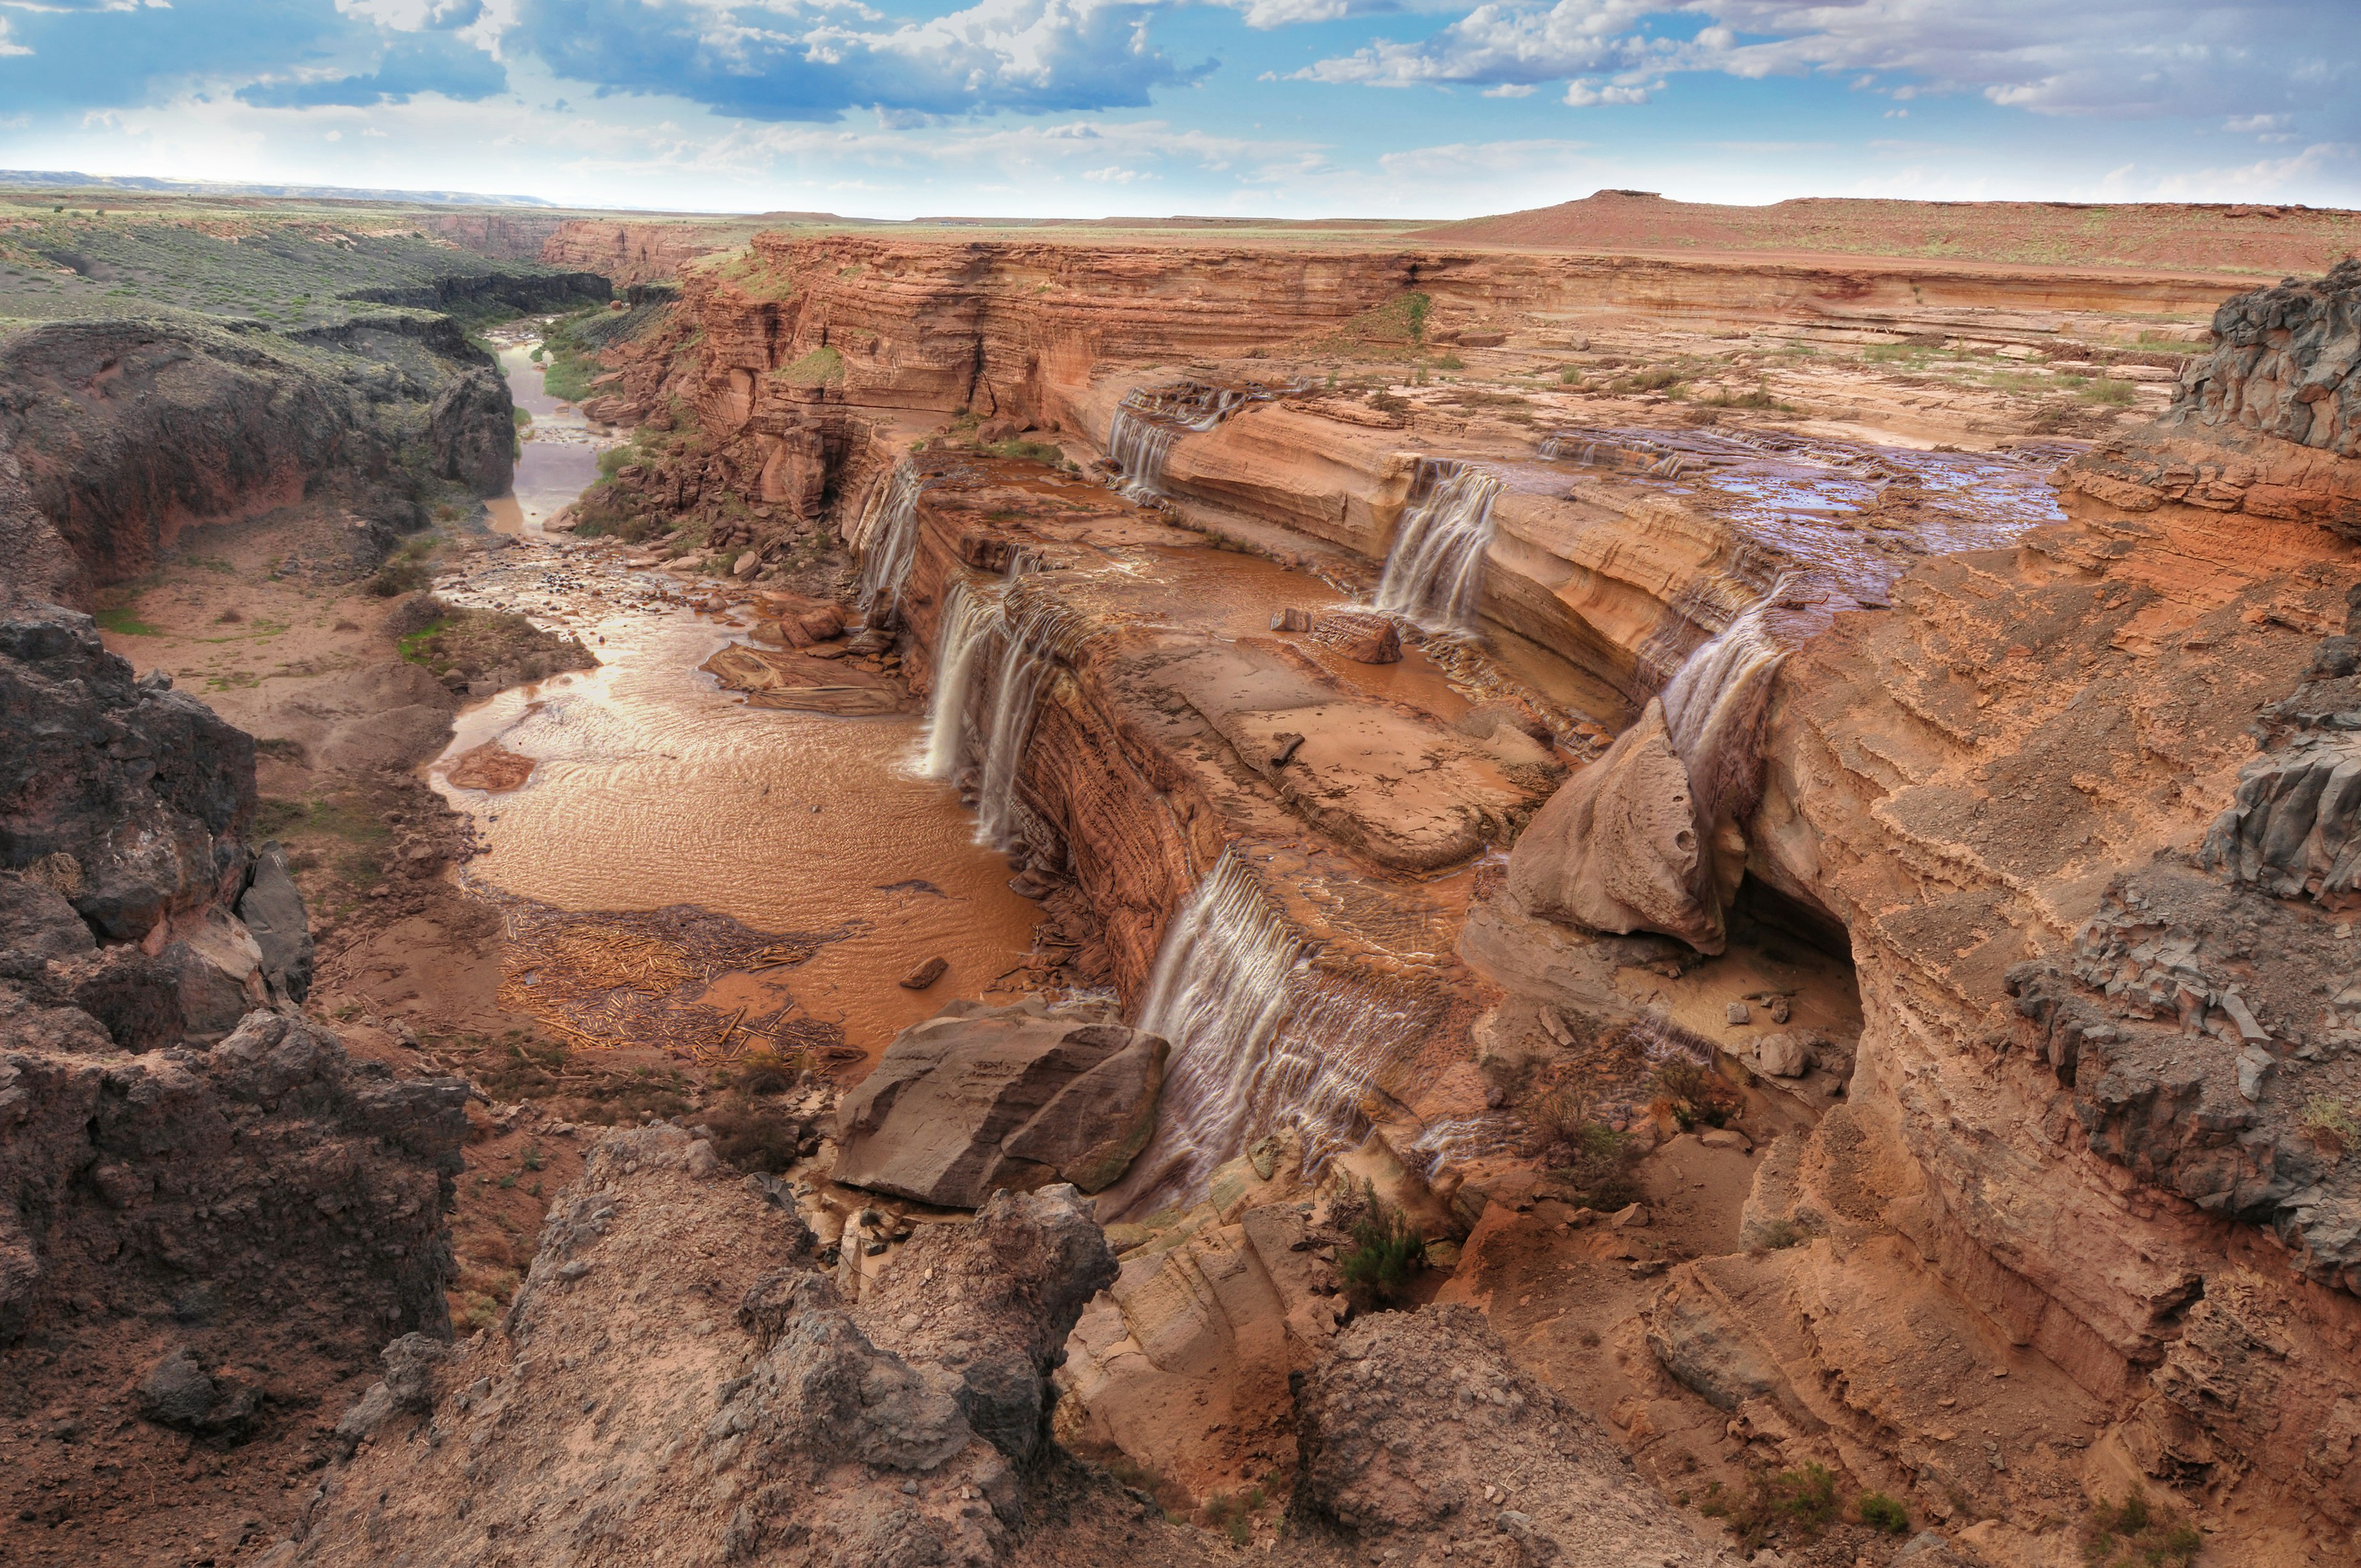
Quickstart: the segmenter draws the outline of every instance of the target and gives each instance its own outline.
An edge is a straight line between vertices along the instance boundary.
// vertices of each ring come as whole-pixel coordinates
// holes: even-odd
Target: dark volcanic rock
[[[256,808],[253,740],[193,699],[134,677],[130,664],[104,651],[90,618],[52,606],[0,607],[0,870],[32,871],[63,895],[104,939],[124,941],[143,938],[159,920],[216,902],[241,884],[248,865],[243,837]]]
[[[382,1067],[351,1062],[334,1035],[296,1017],[258,1011],[212,1052],[170,1049],[140,1057],[55,1051],[47,1041],[0,1047],[0,1339],[11,1339],[55,1302],[91,1294],[129,1306],[187,1299],[193,1289],[222,1304],[207,1317],[261,1322],[284,1313],[291,1299],[331,1321],[322,1328],[377,1343],[403,1329],[448,1334],[444,1287],[452,1262],[441,1218],[467,1133],[464,1082],[449,1079],[393,1081]]]
[[[439,475],[467,486],[474,494],[487,498],[500,496],[509,488],[513,472],[516,434],[512,400],[505,381],[492,370],[479,367],[467,370],[453,380],[435,400],[429,413],[428,434]]]
[[[2232,297],[2216,311],[2213,324],[2219,346],[2186,372],[2165,423],[2192,422],[2245,429],[2348,457],[2361,456],[2361,259],[2348,258],[2317,280],[2287,282]]]
[[[897,1036],[876,1068],[840,1105],[836,1180],[946,1207],[977,1207],[997,1189],[1026,1190],[1062,1179],[1096,1193],[1118,1178],[1152,1135],[1168,1042],[1122,1025],[1107,1009],[1029,1003],[996,1009],[963,1000]]]
[[[256,858],[250,882],[238,902],[237,913],[262,950],[262,969],[271,983],[290,998],[300,1002],[308,992],[313,970],[313,947],[302,894],[291,877],[283,848],[275,843],[266,844]]]
[[[1113,1256],[1071,1187],[998,1199],[971,1223],[929,1227],[854,1303],[842,1295],[803,1223],[773,1205],[777,1183],[726,1176],[707,1144],[663,1124],[602,1137],[577,1182],[557,1197],[506,1329],[415,1369],[425,1414],[405,1415],[394,1367],[348,1419],[378,1441],[327,1476],[295,1542],[293,1562],[325,1564],[471,1561],[489,1548],[517,1565],[577,1561],[590,1541],[602,1560],[671,1563],[745,1561],[787,1565],[1007,1563],[1017,1548],[1025,1477],[1012,1459],[1037,1442],[1045,1374],[1089,1295],[1115,1275]],[[586,1442],[596,1444],[597,1486],[586,1494],[577,1464]]]

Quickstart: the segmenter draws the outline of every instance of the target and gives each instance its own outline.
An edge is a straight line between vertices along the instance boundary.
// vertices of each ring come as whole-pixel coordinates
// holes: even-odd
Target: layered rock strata
[[[2187,1486],[2283,1490],[2316,1526],[2349,1522],[2356,1497],[2339,1432],[2361,1403],[2361,1309],[2348,1291],[2357,1210],[2325,1112],[2350,1101],[2334,872],[2345,830],[2332,714],[2343,710],[2346,595],[2358,571],[2315,448],[2258,434],[2234,437],[2261,494],[2301,494],[2318,502],[2240,508],[2206,494],[2154,495],[2128,511],[2114,484],[2133,441],[2070,471],[2074,516],[2009,548],[1941,557],[1900,580],[1888,615],[1842,617],[1797,652],[1779,680],[1770,718],[1766,797],[1752,823],[1752,875],[1841,922],[1851,941],[1867,1022],[1846,1107],[1823,1118],[1801,1157],[1813,1180],[1763,1191],[1766,1215],[1828,1236],[1791,1269],[1828,1269],[1885,1232],[2008,1340],[2063,1373],[2106,1414],[2149,1474]],[[2335,280],[2224,307],[2221,350],[2187,385],[2302,384],[2331,337],[2302,323],[2344,308]],[[1725,1342],[1774,1346],[1797,1332],[1777,1296],[1724,1288],[1712,1312]],[[1875,1382],[1808,1348],[1786,1353],[1785,1384],[1807,1405],[1811,1376],[1848,1378],[1850,1420],[1876,1415]],[[2269,338],[2272,361],[2246,338],[2254,321]]]

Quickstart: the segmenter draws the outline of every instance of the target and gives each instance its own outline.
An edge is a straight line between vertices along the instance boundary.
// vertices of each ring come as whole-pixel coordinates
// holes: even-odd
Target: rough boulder
[[[839,1107],[837,1181],[949,1207],[975,1208],[997,1190],[1027,1190],[1061,1180],[1095,1193],[1118,1179],[1152,1135],[1169,1044],[1160,1037],[1126,1027],[1105,1008],[1089,1005],[1050,1007],[1034,1001],[999,1009],[963,1000],[897,1036],[874,1070]]]
[[[1113,1257],[1070,1187],[998,1198],[971,1223],[936,1227],[870,1284],[857,1305],[845,1298],[774,1180],[733,1175],[686,1131],[662,1124],[606,1136],[551,1209],[529,1278],[505,1324],[447,1357],[417,1360],[409,1415],[388,1381],[370,1444],[329,1477],[284,1561],[325,1564],[473,1561],[490,1553],[522,1565],[586,1561],[984,1564],[1008,1561],[1024,1509],[1016,1464],[1038,1442],[1042,1379],[1086,1298],[1114,1276]]]
[[[1469,1306],[1445,1305],[1363,1318],[1344,1332],[1329,1359],[1301,1381],[1296,1416],[1303,1469],[1296,1506],[1354,1534],[1367,1561],[1601,1564],[1642,1568],[1708,1563],[1719,1558],[1584,1418],[1515,1364],[1483,1315]]]

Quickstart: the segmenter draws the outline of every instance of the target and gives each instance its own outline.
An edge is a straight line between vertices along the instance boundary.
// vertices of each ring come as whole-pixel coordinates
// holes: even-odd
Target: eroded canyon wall
[[[2339,455],[2352,357],[2333,323],[2349,322],[2361,270],[2347,266],[2322,283],[2238,298],[2215,319],[2221,342],[2160,427],[2113,442],[2068,470],[2070,518],[2007,549],[1942,557],[1904,577],[1887,614],[1847,615],[1800,649],[1777,685],[1753,873],[1838,916],[1850,934],[1867,1024],[1847,1107],[1820,1123],[1811,1157],[1826,1171],[1880,1170],[1875,1184],[1790,1209],[1887,1227],[2004,1330],[2125,1414],[2125,1444],[2153,1475],[2228,1492],[2250,1473],[2316,1518],[2348,1524],[2361,1503],[2350,1433],[2361,1413],[2361,1193],[2327,1113],[2361,1095],[2344,992],[2345,896],[2325,880],[2352,827],[2342,792],[2323,796],[2323,747],[2342,758],[2349,594],[2361,569],[2348,535],[2354,463]],[[2241,836],[2241,815],[2277,817]]]

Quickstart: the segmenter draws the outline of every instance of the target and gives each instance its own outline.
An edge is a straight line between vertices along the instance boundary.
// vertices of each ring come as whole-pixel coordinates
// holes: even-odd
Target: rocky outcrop
[[[237,896],[250,866],[244,838],[256,811],[253,740],[161,680],[138,681],[126,662],[104,651],[91,619],[68,609],[19,604],[0,610],[0,867],[28,873],[66,897],[96,934],[112,942],[142,941],[163,923]]]
[[[2344,812],[2334,720],[2350,696],[2339,642],[2356,565],[2331,505],[2261,505],[2191,490],[2128,495],[2112,478],[2131,466],[2170,466],[2187,436],[2162,433],[2104,448],[2069,469],[2072,519],[2003,549],[1932,560],[1896,584],[1890,615],[1837,617],[1783,672],[1772,708],[1765,801],[1750,823],[1753,876],[1843,923],[1859,969],[1866,1025],[1846,1108],[1821,1120],[1803,1165],[1860,1173],[1828,1184],[1823,1213],[1898,1236],[1956,1294],[2094,1397],[2135,1410],[2125,1437],[2155,1475],[2202,1486],[2249,1474],[2314,1500],[2324,1520],[2350,1519],[2341,1463],[2311,1458],[2308,1435],[2235,1416],[2270,1383],[2279,1399],[2326,1413],[2355,1392],[2347,1346],[2361,1320],[2349,1287],[2356,1211],[2334,1131],[2352,1082],[2336,918]],[[2269,1321],[2302,1373],[2283,1387],[2232,1349],[2188,1349],[2199,1303],[2235,1286],[2238,1323]],[[2257,476],[2314,476],[2348,460],[2257,433],[2236,449]],[[2225,320],[2283,320],[2295,304],[2252,301],[2225,311]]]
[[[12,586],[34,597],[71,600],[154,568],[188,527],[306,501],[339,505],[348,513],[346,575],[373,567],[398,537],[425,522],[424,494],[403,453],[420,441],[420,470],[459,479],[481,494],[497,478],[503,488],[515,434],[506,390],[447,319],[382,313],[317,329],[298,353],[265,334],[236,334],[192,321],[126,318],[44,323],[0,339],[0,543],[23,565]]]
[[[404,1416],[390,1396],[369,1447],[328,1477],[290,1555],[300,1563],[379,1563],[399,1554],[456,1562],[492,1546],[518,1564],[572,1561],[587,1550],[670,1561],[745,1558],[785,1563],[1008,1562],[1025,1515],[1020,1464],[1038,1442],[1043,1376],[1083,1299],[1114,1273],[1111,1259],[1071,1188],[999,1198],[968,1223],[935,1227],[867,1286],[857,1306],[840,1294],[802,1223],[770,1200],[776,1184],[730,1173],[705,1142],[664,1125],[608,1135],[589,1155],[582,1178],[553,1204],[530,1277],[503,1328],[427,1366],[423,1415]]]
[[[840,1102],[834,1180],[941,1206],[976,1209],[997,1190],[1027,1190],[1061,1181],[1094,1194],[1117,1179],[1150,1138],[1169,1046],[1160,1037],[1124,1026],[1115,1009],[1081,1003],[1051,1008],[1036,1001],[996,1009],[963,1000],[897,1036],[871,1073]]]
[[[1660,703],[1651,700],[1639,721],[1622,733],[1601,760],[1585,768],[1551,797],[1519,840],[1510,859],[1509,884],[1512,894],[1532,915],[1603,932],[1654,931],[1680,938],[1704,952],[1719,952],[1725,944],[1724,891],[1713,883],[1714,860],[1701,838],[1687,771],[1670,740]]]
[[[1546,1387],[1518,1367],[1483,1314],[1467,1306],[1449,1305],[1370,1316],[1345,1330],[1328,1359],[1302,1382],[1296,1404],[1303,1465],[1296,1508],[1345,1530],[1367,1557],[1423,1562],[1467,1553],[1479,1562],[1704,1565],[1721,1555],[1631,1470],[1628,1459]]]
[[[502,430],[500,423],[513,407],[505,381],[493,370],[477,367],[456,376],[435,399],[428,412],[428,436],[442,477],[464,485],[477,497],[492,498],[508,491],[513,472],[516,443],[513,429]]]
[[[2348,258],[2319,280],[2292,280],[2228,300],[2213,316],[2216,349],[2186,371],[2164,423],[2208,426],[2257,433],[2345,458],[2361,458],[2361,258]]]
[[[0,1026],[0,1335],[11,1341],[37,1323],[100,1343],[105,1318],[203,1300],[191,1317],[224,1328],[307,1320],[322,1333],[374,1344],[389,1332],[449,1332],[443,1290],[451,1264],[442,1217],[466,1134],[465,1085],[451,1080],[396,1081],[383,1066],[354,1063],[329,1032],[285,1014],[255,1012],[212,1051],[176,1048],[138,1058],[117,1053],[98,1035]]]

